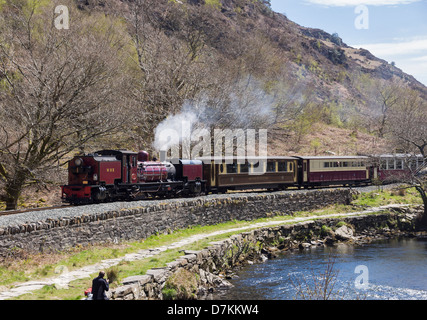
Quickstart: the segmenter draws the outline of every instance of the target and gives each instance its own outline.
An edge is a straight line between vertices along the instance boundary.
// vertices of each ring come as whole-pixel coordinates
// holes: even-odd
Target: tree
[[[129,11],[124,15],[128,26],[128,30],[136,55],[135,59],[136,69],[134,74],[132,94],[135,106],[135,113],[138,126],[135,130],[140,138],[139,144],[147,146],[151,144],[155,127],[170,114],[175,114],[181,110],[185,100],[192,99],[200,92],[207,87],[214,77],[209,77],[207,69],[212,68],[206,60],[211,58],[205,54],[205,38],[203,24],[205,17],[209,15],[201,10],[211,10],[204,6],[196,7],[190,12],[182,5],[169,1],[137,0],[129,3]]]
[[[378,136],[382,139],[385,135],[387,126],[390,114],[395,106],[399,101],[402,84],[398,82],[394,82],[390,85],[389,83],[384,81],[380,81],[375,88],[376,102],[379,107],[380,113],[379,117],[378,130]]]
[[[419,193],[422,198],[424,207],[424,212],[422,216],[420,218],[420,226],[425,229],[427,228],[427,177],[426,172],[423,172],[427,169],[425,165],[423,171],[414,176],[412,180],[412,184],[416,189]]]
[[[415,188],[419,193],[421,197],[423,202],[424,208],[423,214],[418,218],[418,227],[422,229],[427,229],[427,158],[418,156],[413,154],[408,154],[404,162],[405,173],[401,173],[392,178],[398,181],[407,184],[407,188]]]
[[[79,12],[71,2],[67,4],[71,17],[68,31],[55,29],[54,23],[56,16],[54,12],[55,4],[38,1],[21,2],[17,1],[6,1],[1,9],[0,24],[0,193],[0,200],[5,201],[7,210],[16,208],[19,197],[26,186],[36,183],[44,183],[50,179],[51,169],[56,168],[70,153],[83,149],[85,144],[95,138],[112,133],[121,123],[122,108],[118,99],[124,81],[120,77],[123,67],[119,59],[124,37],[120,32],[117,24],[107,22],[102,15],[93,15],[89,18],[83,13]]]
[[[390,132],[390,137],[396,148],[402,150],[407,153],[418,153],[427,158],[427,104],[425,100],[420,97],[419,92],[412,90],[407,90],[403,93],[401,93],[399,102],[395,108],[390,113],[389,125],[387,131]]]
[[[359,107],[359,112],[362,116],[364,125],[370,132],[377,134],[379,138],[383,138],[387,135],[389,126],[389,119],[394,108],[399,104],[400,96],[406,89],[405,85],[400,81],[395,79],[390,80],[376,79],[365,74],[356,77],[354,85],[358,88],[360,95],[364,97],[364,101]]]
[[[419,192],[424,204],[424,213],[420,221],[422,226],[427,227],[427,176],[426,172],[427,158],[427,106],[426,102],[420,95],[418,91],[412,90],[405,90],[404,92],[400,92],[399,99],[394,107],[389,114],[387,129],[389,133],[391,142],[394,144],[395,148],[409,155],[405,163],[405,167],[409,170],[410,174],[405,174],[399,177],[399,181],[407,183],[410,187],[414,187]],[[424,159],[424,165],[421,165],[420,159]]]

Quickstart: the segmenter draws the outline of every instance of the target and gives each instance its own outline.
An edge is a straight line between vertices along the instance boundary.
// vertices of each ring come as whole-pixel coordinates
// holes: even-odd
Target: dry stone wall
[[[235,220],[251,220],[267,216],[291,214],[294,212],[324,207],[325,205],[337,203],[349,203],[352,195],[350,189],[323,189],[317,190],[267,193],[218,195],[217,197],[202,197],[179,202],[165,200],[137,208],[93,214],[84,214],[84,206],[81,215],[73,217],[50,218],[46,220],[4,227],[0,227],[0,256],[11,256],[17,249],[32,252],[47,252],[66,249],[71,247],[107,243],[117,243],[124,241],[144,239],[156,233],[164,233],[197,225],[208,225]]]

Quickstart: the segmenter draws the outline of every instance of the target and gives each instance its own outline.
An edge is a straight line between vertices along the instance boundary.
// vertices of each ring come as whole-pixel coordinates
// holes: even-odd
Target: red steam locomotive
[[[142,151],[138,153],[124,150],[103,150],[87,155],[74,157],[69,163],[68,172],[68,185],[61,186],[63,201],[74,204],[93,203],[121,200],[137,200],[149,198],[155,195],[161,197],[181,195],[197,195],[201,193],[204,186],[202,161],[193,160],[180,160],[174,165],[169,162],[159,162],[154,159],[150,161],[148,152]]]
[[[194,196],[211,192],[226,192],[230,190],[246,190],[261,189],[282,190],[290,187],[307,188],[322,186],[369,185],[374,179],[386,183],[425,166],[425,159],[418,157],[408,160],[407,155],[386,155],[377,157],[355,156],[299,157],[281,157],[217,158],[211,157],[194,160],[175,159],[170,162],[165,161],[161,162],[154,158],[150,160],[146,151],[135,152],[123,150],[102,150],[94,153],[75,157],[69,162],[68,176],[68,184],[62,187],[62,201],[73,204],[95,203],[122,200],[139,200],[158,197]]]

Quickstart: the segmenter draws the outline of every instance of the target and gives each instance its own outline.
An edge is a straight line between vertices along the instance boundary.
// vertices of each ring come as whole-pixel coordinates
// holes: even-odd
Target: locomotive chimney
[[[138,161],[140,162],[144,162],[149,161],[149,153],[145,151],[139,151],[138,154]]]
[[[166,151],[162,150],[164,151],[160,151],[160,162],[162,162],[166,161]]]

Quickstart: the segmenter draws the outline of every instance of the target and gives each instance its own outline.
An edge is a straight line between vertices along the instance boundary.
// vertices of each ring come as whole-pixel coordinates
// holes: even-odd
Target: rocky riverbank
[[[169,299],[205,299],[211,293],[231,286],[228,280],[233,278],[236,270],[248,264],[256,263],[275,258],[281,253],[296,250],[308,250],[314,246],[322,246],[337,245],[341,243],[357,245],[363,245],[380,238],[410,237],[425,235],[417,231],[415,223],[418,215],[423,211],[421,207],[397,207],[389,208],[386,212],[375,214],[370,214],[313,220],[292,224],[264,228],[242,233],[198,251],[185,251],[183,256],[167,265],[167,267],[149,270],[145,275],[132,277],[122,280],[124,285],[110,292],[111,299],[116,300],[152,299],[156,300]]]

